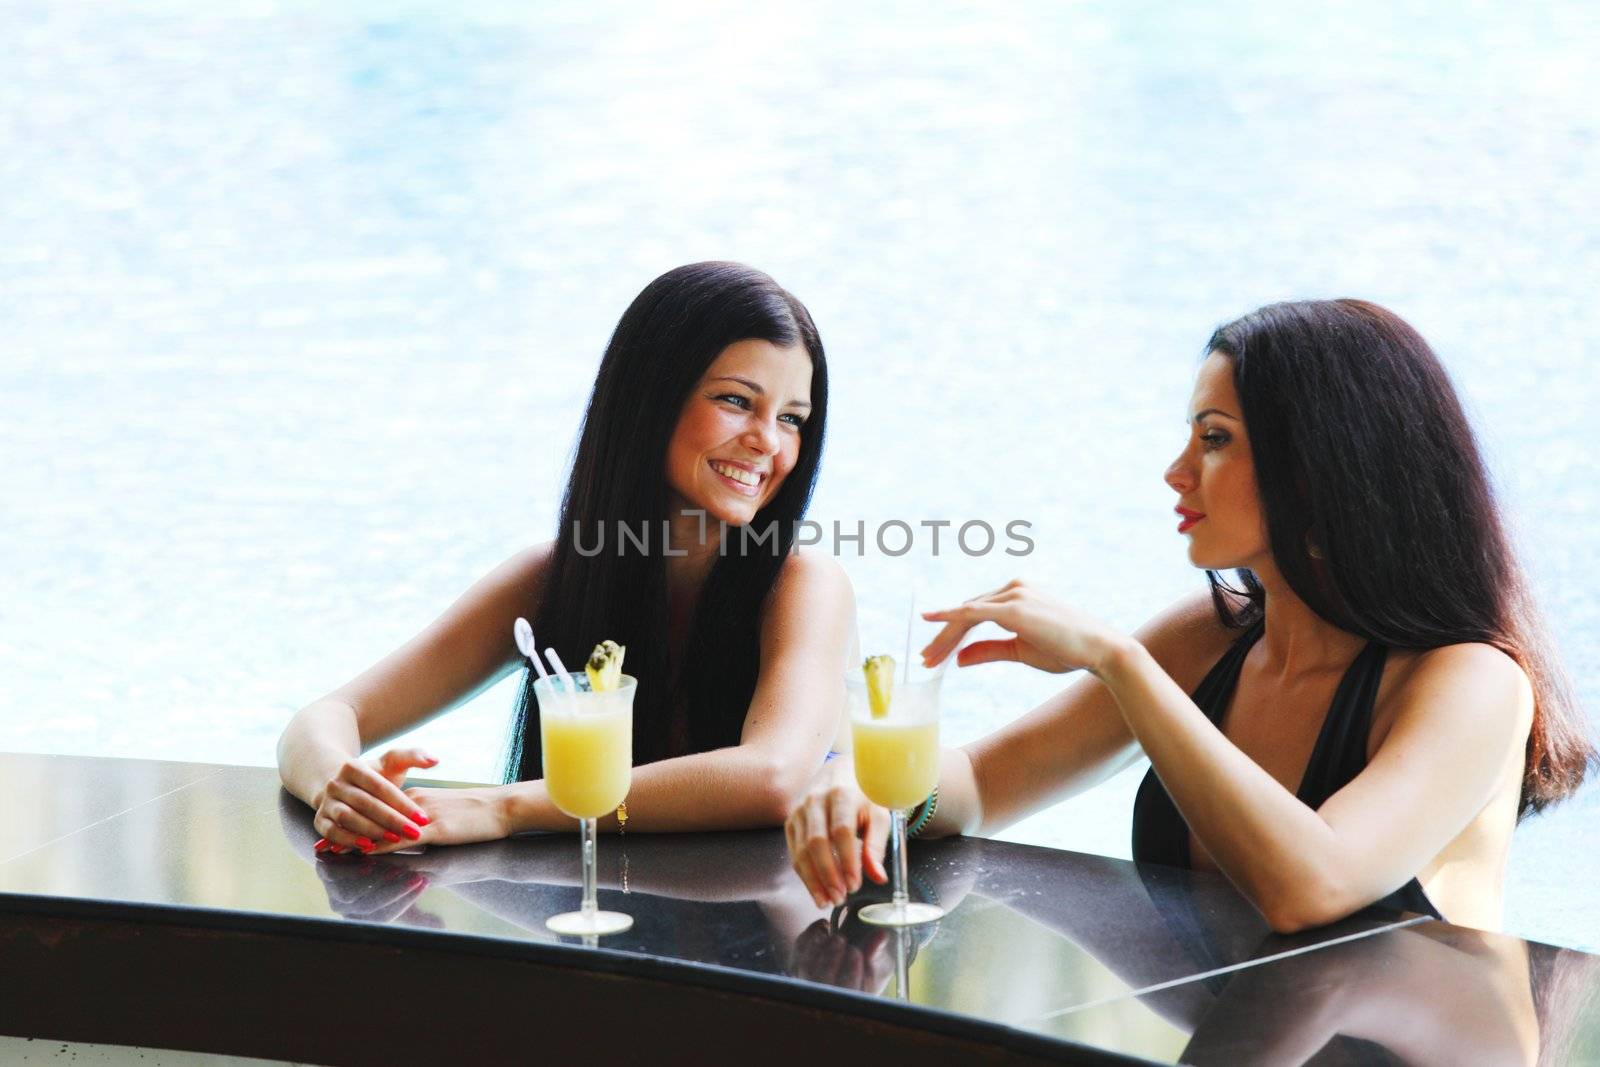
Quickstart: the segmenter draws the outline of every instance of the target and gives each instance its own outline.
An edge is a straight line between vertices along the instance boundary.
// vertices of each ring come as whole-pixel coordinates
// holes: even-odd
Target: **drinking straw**
[[[576,688],[566,668],[562,662],[555,648],[546,648],[545,653],[556,672],[556,676],[568,693],[575,694]]]
[[[913,625],[916,615],[915,611],[916,603],[916,587],[914,582],[911,589],[908,607],[903,668],[903,684],[910,684],[911,651],[912,647]]]

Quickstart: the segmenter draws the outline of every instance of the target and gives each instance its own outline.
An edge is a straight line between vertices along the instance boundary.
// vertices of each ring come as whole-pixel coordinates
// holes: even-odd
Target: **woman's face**
[[[812,363],[803,345],[783,348],[761,339],[747,339],[730,345],[713,361],[686,400],[667,450],[666,475],[674,511],[698,509],[727,524],[746,525],[774,495],[796,463],[803,425],[810,416]]]
[[[1165,473],[1165,480],[1178,494],[1179,531],[1189,538],[1188,555],[1194,566],[1216,570],[1250,568],[1259,571],[1270,550],[1255,480],[1252,455],[1233,378],[1233,360],[1216,351],[1206,359],[1199,370],[1188,413],[1189,437],[1186,447]]]

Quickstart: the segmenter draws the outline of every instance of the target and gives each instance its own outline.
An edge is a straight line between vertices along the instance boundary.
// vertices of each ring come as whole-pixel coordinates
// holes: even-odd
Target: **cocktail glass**
[[[943,671],[918,680],[896,680],[887,715],[876,718],[872,716],[865,679],[858,670],[846,674],[847,699],[851,721],[855,771],[860,788],[871,801],[890,810],[892,901],[868,906],[857,913],[862,921],[881,926],[906,926],[937,920],[944,915],[943,909],[931,904],[910,901],[907,892],[906,811],[926,800],[937,783],[939,767],[939,697]]]
[[[539,706],[544,778],[549,797],[560,811],[581,821],[583,898],[580,910],[549,917],[545,926],[557,934],[589,937],[628,930],[634,921],[628,914],[598,910],[596,887],[597,818],[616,810],[626,797],[630,783],[632,759],[632,708],[637,686],[635,677],[623,675],[616,690],[593,691],[585,674],[574,673],[538,679],[533,686]],[[572,691],[561,681],[562,677],[572,682]]]

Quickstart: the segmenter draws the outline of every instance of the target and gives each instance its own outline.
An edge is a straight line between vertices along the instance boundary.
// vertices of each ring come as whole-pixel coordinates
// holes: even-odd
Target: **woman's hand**
[[[944,660],[971,628],[983,622],[994,622],[1014,634],[1009,638],[979,641],[959,650],[956,663],[963,667],[994,661],[1015,661],[1056,674],[1084,668],[1097,674],[1103,662],[1125,640],[1120,634],[1091,617],[1049,597],[1016,579],[999,589],[969,600],[955,608],[923,613],[923,619],[946,624],[922,652],[924,666],[934,666]]]
[[[438,761],[419,749],[389,750],[373,761],[354,757],[345,761],[321,791],[313,825],[322,838],[315,844],[316,852],[362,851],[369,854],[382,848],[381,843],[398,848],[422,840],[422,828],[429,825],[431,817],[401,790],[406,774],[411,767],[433,768]]]
[[[856,785],[853,767],[849,758],[835,758],[784,823],[791,862],[819,907],[842,904],[847,894],[860,888],[863,872],[880,885],[888,879],[883,860],[889,828],[889,812],[871,803]]]
[[[503,839],[511,833],[508,814],[509,791],[513,786],[466,788],[409,788],[404,791],[405,795],[424,812],[428,822],[421,836],[421,844],[455,845]],[[396,847],[406,847],[403,842]]]
[[[370,841],[368,846],[357,845],[351,849],[335,845],[327,850],[335,852],[359,850],[367,855],[380,855],[420,845],[454,845],[502,839],[510,834],[507,787],[445,788],[412,787],[402,791],[405,808],[418,813],[412,821],[417,835],[384,834],[382,841]],[[317,851],[325,851],[320,841]]]

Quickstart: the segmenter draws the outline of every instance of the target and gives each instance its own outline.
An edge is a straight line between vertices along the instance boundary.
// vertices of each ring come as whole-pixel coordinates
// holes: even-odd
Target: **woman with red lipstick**
[[[361,752],[458,703],[523,665],[512,636],[516,617],[529,617],[541,648],[554,647],[568,665],[581,666],[596,643],[609,638],[627,647],[626,671],[640,680],[634,711],[634,772],[628,799],[629,830],[722,829],[778,825],[824,758],[838,722],[844,694],[817,690],[814,680],[841,672],[854,620],[853,594],[841,568],[829,557],[790,550],[818,474],[828,393],[824,350],[806,307],[764,273],[733,263],[701,263],[675,269],[652,282],[624,313],[605,353],[584,419],[556,539],[518,553],[476,584],[420,635],[357,678],[298,712],[279,741],[279,766],[286,788],[315,808],[320,850],[382,852],[421,843],[450,844],[502,837],[523,830],[572,830],[575,821],[557,811],[543,788],[537,703],[524,685],[513,726],[507,785],[473,789],[403,789],[407,769],[435,764],[420,750],[393,750],[369,761]]]
[[[1192,563],[1208,572],[1209,592],[1183,599],[1130,637],[1017,581],[927,618],[947,624],[922,653],[929,664],[945,659],[974,625],[993,621],[1010,634],[959,649],[960,666],[1012,659],[1052,672],[1086,671],[1075,685],[1016,722],[962,749],[944,752],[931,833],[984,833],[999,829],[1147,757],[1152,765],[1135,801],[1134,859],[1223,871],[1280,932],[1328,923],[1374,903],[1492,930],[1500,923],[1502,875],[1518,819],[1571,795],[1594,753],[1506,537],[1476,444],[1448,377],[1424,340],[1397,316],[1368,302],[1342,300],[1268,306],[1214,332],[1186,414],[1189,439],[1166,473]],[[848,766],[830,766],[788,822],[792,858],[820,903],[859,886],[862,869],[881,882],[885,818],[856,791]]]

